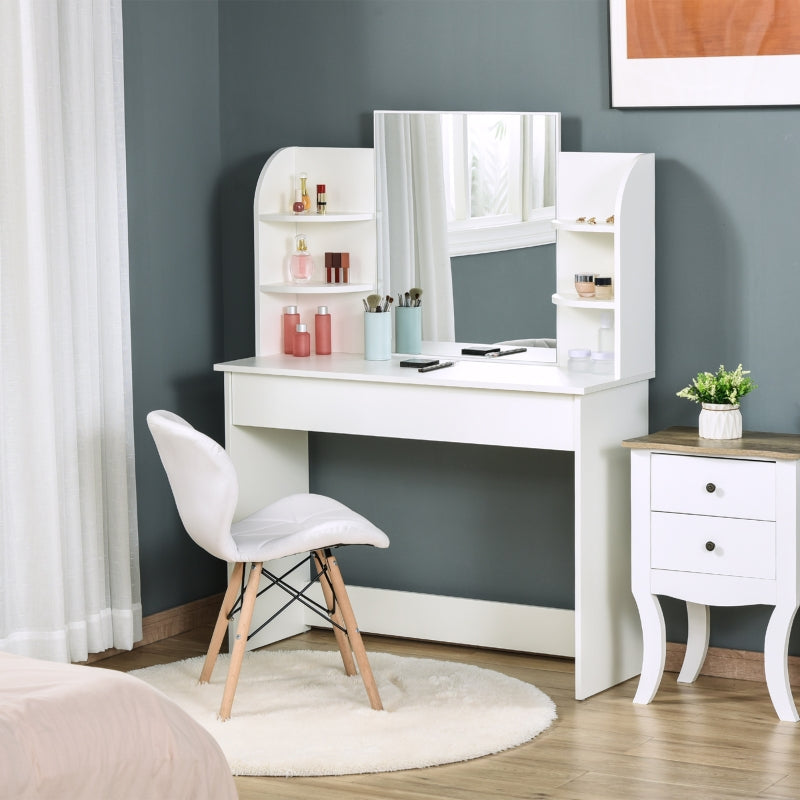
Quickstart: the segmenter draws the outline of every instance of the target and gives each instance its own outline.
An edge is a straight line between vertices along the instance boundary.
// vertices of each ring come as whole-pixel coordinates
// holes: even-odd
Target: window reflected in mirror
[[[442,114],[442,157],[450,256],[495,251],[541,244],[554,239],[550,222],[555,216],[555,172],[553,160],[547,156],[553,152],[553,138],[556,133],[556,119],[543,115],[465,113],[461,114]]]

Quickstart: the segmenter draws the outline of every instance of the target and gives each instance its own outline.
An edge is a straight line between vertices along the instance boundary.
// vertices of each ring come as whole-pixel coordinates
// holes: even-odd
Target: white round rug
[[[266,650],[246,653],[230,720],[223,723],[217,717],[228,666],[228,655],[220,655],[210,684],[198,684],[203,657],[137,670],[131,673],[163,692],[216,737],[235,775],[314,776],[404,770],[471,759],[523,744],[547,728],[556,717],[555,703],[536,687],[500,673],[465,664],[369,652],[369,657],[385,711],[372,711],[360,676],[346,677],[339,652]]]

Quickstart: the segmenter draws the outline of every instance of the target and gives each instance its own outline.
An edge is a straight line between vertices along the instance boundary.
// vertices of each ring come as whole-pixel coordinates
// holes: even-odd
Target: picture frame
[[[646,107],[761,106],[800,105],[800,4],[795,0],[713,0],[609,0],[611,75],[611,106],[617,108]]]

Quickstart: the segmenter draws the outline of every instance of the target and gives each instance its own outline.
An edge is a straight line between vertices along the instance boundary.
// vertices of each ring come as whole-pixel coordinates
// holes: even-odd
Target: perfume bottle
[[[308,194],[307,183],[307,176],[304,172],[299,174],[301,197],[305,212],[309,211],[311,207],[311,200]]]
[[[305,234],[298,234],[295,238],[295,252],[291,255],[289,263],[289,271],[291,280],[297,283],[304,283],[311,279],[313,272],[313,261],[311,256],[308,252],[308,246]]]

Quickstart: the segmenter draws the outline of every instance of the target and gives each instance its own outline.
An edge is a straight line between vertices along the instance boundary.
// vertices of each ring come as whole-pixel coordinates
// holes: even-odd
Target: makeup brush
[[[414,300],[413,305],[415,306],[419,306],[421,302],[421,298],[423,293],[423,289],[416,287],[412,287],[410,291],[412,299]]]
[[[371,294],[367,297],[367,301],[369,308],[369,312],[375,312],[380,304],[381,299],[380,295],[376,294]]]
[[[406,290],[404,297],[404,301],[406,301],[402,304],[407,307],[408,306],[410,306],[410,292]]]

